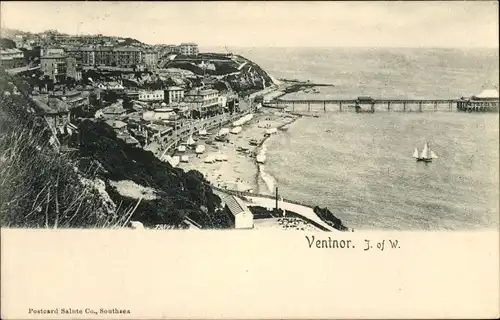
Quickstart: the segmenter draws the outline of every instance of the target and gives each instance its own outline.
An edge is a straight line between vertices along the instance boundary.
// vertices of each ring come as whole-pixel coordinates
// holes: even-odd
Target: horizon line
[[[251,48],[348,48],[371,49],[376,49],[380,48],[389,49],[500,49],[500,45],[496,43],[492,46],[437,46],[433,45],[427,46],[390,45],[379,45],[375,46],[363,45],[305,45],[301,46],[293,45],[255,45],[233,44],[200,44],[195,41],[190,41],[186,40],[181,43],[192,42],[201,47],[219,47]],[[159,43],[147,43],[142,40],[129,36],[107,35],[102,33],[90,34],[92,33],[80,34],[75,34],[63,32],[56,29],[49,29],[37,32],[2,26],[1,30],[9,29],[13,31],[17,31],[34,34],[39,34],[50,31],[55,31],[62,34],[79,37],[101,35],[105,37],[130,38],[140,41],[143,44],[151,46],[164,45],[174,45],[176,44],[171,42]],[[1,32],[0,34],[0,38],[3,38]]]

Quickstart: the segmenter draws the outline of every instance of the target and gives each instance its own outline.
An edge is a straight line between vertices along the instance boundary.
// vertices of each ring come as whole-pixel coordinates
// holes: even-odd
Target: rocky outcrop
[[[324,222],[336,229],[342,231],[348,231],[347,227],[343,225],[342,221],[338,218],[334,216],[332,212],[327,208],[321,208],[317,206],[312,210],[324,221]]]

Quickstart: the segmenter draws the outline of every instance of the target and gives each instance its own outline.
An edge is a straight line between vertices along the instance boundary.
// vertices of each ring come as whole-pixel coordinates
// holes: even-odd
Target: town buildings
[[[164,99],[167,104],[171,104],[173,103],[180,102],[184,99],[185,93],[184,89],[180,87],[174,86],[172,87],[168,87],[165,91],[165,99]]]
[[[57,98],[63,100],[68,106],[72,108],[77,107],[85,107],[89,106],[90,102],[89,100],[90,94],[89,92],[85,91],[71,90],[73,91],[57,91],[50,94],[49,97]]]
[[[111,50],[112,51],[111,58],[115,61],[112,60],[110,65],[114,65],[122,67],[131,67],[134,65],[138,65],[142,63],[142,53],[141,49],[134,47],[119,47]]]
[[[193,43],[181,43],[179,46],[178,52],[182,55],[190,56],[193,55],[198,55],[199,53],[199,49],[197,44]]]
[[[66,61],[67,56],[57,53],[51,53],[41,56],[40,61],[40,67],[42,72],[55,82],[62,82],[66,77],[67,64]]]
[[[219,101],[219,92],[214,89],[206,89],[204,90],[193,90],[185,94],[184,102],[188,104],[190,108],[193,112],[193,117],[202,117],[211,116],[222,112],[222,108]]]
[[[143,60],[145,67],[149,69],[149,70],[153,70],[156,69],[158,62],[158,53],[152,50],[148,50],[143,53]]]
[[[163,101],[165,100],[165,96],[164,90],[152,90],[154,91],[141,90],[138,95],[139,101],[146,101],[150,102],[155,101]]]
[[[21,67],[24,65],[24,55],[22,51],[18,49],[1,49],[0,52],[1,65],[6,69],[9,69]]]
[[[49,125],[54,132],[64,132],[64,128],[69,124],[71,120],[70,113],[70,106],[60,99],[46,95],[33,96],[33,100],[39,109],[39,113],[43,115]]]

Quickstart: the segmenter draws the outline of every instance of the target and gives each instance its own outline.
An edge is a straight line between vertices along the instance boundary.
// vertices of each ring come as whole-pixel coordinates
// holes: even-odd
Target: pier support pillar
[[[406,102],[403,102],[403,110],[405,113],[406,109]]]
[[[436,101],[434,104],[434,111],[437,111],[438,107],[438,103]]]
[[[373,102],[371,105],[371,112],[374,113],[375,111],[375,105]]]
[[[326,111],[326,101],[324,101],[323,103],[324,105],[324,109],[323,107],[325,113]]]
[[[422,112],[422,102],[419,102],[419,112]]]
[[[342,112],[342,102],[340,102],[339,105],[339,111]]]
[[[387,110],[390,111],[391,102],[389,101],[387,104]]]
[[[292,110],[294,113],[294,107],[295,103],[296,102],[292,101]]]
[[[308,101],[308,111],[309,113],[311,109],[310,102],[311,101]]]
[[[452,102],[449,102],[449,110],[452,111]]]

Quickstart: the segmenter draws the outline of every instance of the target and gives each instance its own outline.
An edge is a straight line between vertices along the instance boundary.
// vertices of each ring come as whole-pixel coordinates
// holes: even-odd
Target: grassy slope
[[[6,90],[12,93],[12,88],[8,83],[6,76],[2,73],[0,78],[0,217],[2,226],[19,227],[96,227],[119,223],[119,217],[109,213],[97,191],[91,187],[83,185],[78,174],[74,169],[75,159],[68,155],[57,154],[49,144],[50,131],[44,120],[29,112],[31,102],[22,95],[5,95]]]

